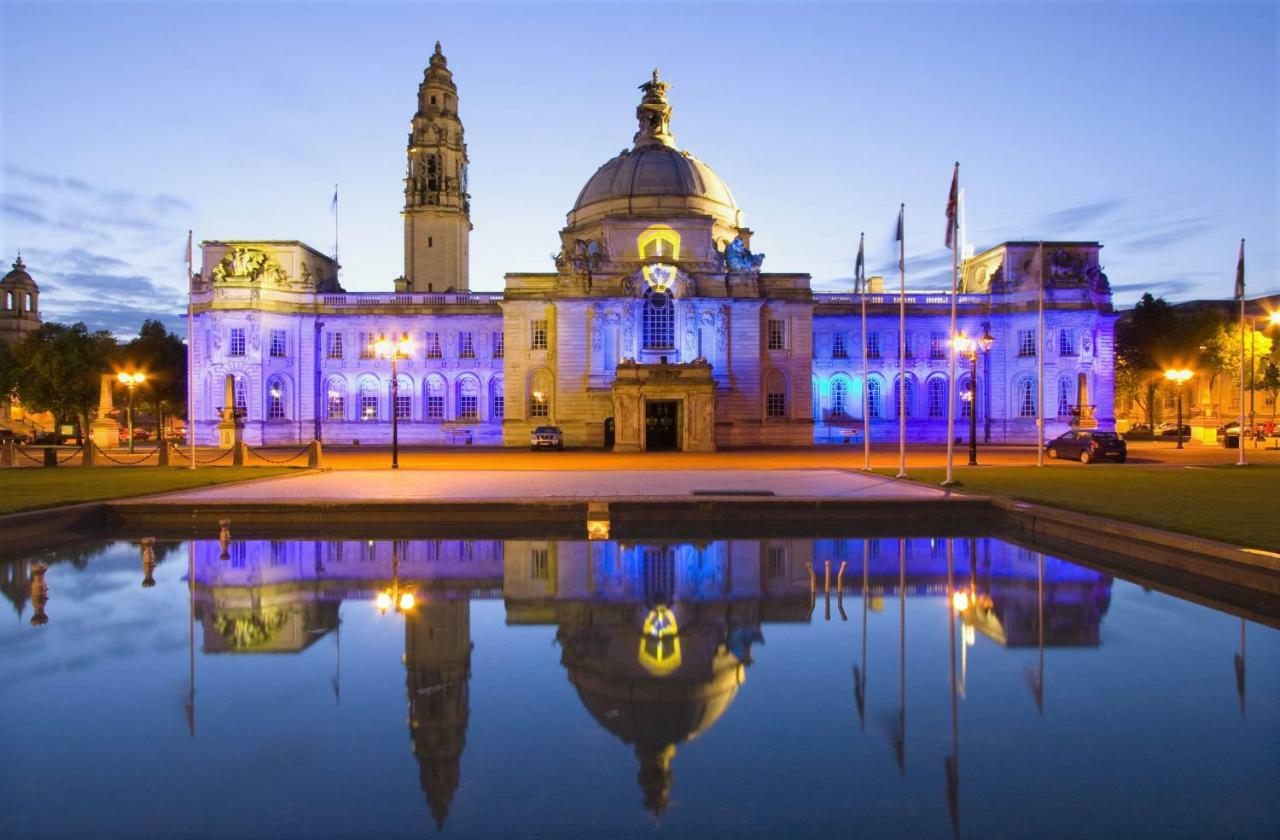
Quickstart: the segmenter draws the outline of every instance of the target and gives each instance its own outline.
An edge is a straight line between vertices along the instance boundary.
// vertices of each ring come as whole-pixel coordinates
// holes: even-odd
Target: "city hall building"
[[[906,362],[899,364],[899,297],[874,276],[867,287],[866,368],[859,293],[815,294],[808,274],[767,272],[731,191],[709,166],[675,144],[666,84],[656,73],[641,88],[633,145],[591,173],[566,218],[552,272],[506,274],[503,293],[470,291],[468,160],[456,86],[438,44],[421,83],[408,141],[404,199],[404,273],[386,293],[345,292],[334,259],[297,241],[204,241],[203,266],[192,282],[194,424],[200,444],[218,443],[228,376],[245,441],[250,444],[389,443],[394,413],[401,443],[527,446],[537,425],[559,426],[566,444],[631,452],[658,448],[708,452],[718,447],[791,446],[848,441],[868,427],[873,441],[896,441],[900,416],[913,443],[946,440],[950,291],[907,292]],[[1073,425],[1113,424],[1113,309],[1096,242],[1006,242],[965,260],[958,303],[960,331],[995,338],[990,351],[978,357],[974,383],[969,360],[958,360],[957,435],[975,409],[982,440],[1032,442],[1042,399],[1050,436]],[[405,339],[393,389],[390,361],[374,349],[377,338]],[[1045,345],[1039,341],[1038,308],[1044,287]]]

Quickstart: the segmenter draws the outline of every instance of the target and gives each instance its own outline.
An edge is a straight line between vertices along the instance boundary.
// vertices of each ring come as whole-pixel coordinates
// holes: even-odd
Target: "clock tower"
[[[438,41],[419,88],[417,108],[408,139],[404,215],[405,231],[405,278],[397,283],[397,291],[418,292],[469,291],[469,234],[471,229],[467,174],[468,163],[463,127],[459,117],[457,90]]]

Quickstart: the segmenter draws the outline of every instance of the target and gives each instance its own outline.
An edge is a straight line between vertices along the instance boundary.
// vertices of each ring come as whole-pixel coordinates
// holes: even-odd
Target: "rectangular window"
[[[544,350],[548,349],[548,321],[544,319],[536,319],[530,321],[530,349],[535,350]]]
[[[326,343],[325,350],[326,359],[341,360],[343,357],[343,334],[340,332],[328,332],[325,339]]]
[[[769,546],[767,552],[767,577],[772,580],[780,580],[785,578],[786,572],[786,546]]]
[[[376,354],[374,346],[375,337],[373,334],[365,332],[359,332],[360,350],[360,360],[370,360],[375,358]]]
[[[766,413],[769,418],[780,418],[785,417],[785,393],[770,393],[766,395]]]
[[[531,548],[530,578],[533,580],[547,580],[549,577],[549,548]]]
[[[438,331],[429,331],[425,333],[425,351],[427,359],[441,359],[443,355],[441,346],[440,335]]]
[[[493,358],[498,359],[504,358],[504,333],[500,331],[494,331],[492,335]]]
[[[903,337],[904,344],[902,350],[904,359],[914,359],[913,336],[912,332],[906,332]]]
[[[1026,329],[1018,331],[1018,357],[1034,357],[1036,354],[1036,337],[1035,330]]]
[[[473,333],[469,331],[459,332],[459,358],[466,359],[475,359],[475,354]]]
[[[505,404],[505,396],[499,391],[495,391],[492,397],[491,416],[491,420],[501,420],[504,418]]]
[[[244,328],[231,328],[230,332],[229,349],[228,355],[234,357],[243,357],[246,353],[246,349],[245,332]]]
[[[361,421],[377,421],[378,397],[376,393],[372,393],[362,392],[360,397],[361,413]]]
[[[839,359],[844,359],[848,358],[846,334],[842,332],[837,332],[833,334],[832,352],[832,358]]]
[[[270,332],[269,356],[275,358],[282,358],[286,357],[286,334],[285,330],[273,329]]]
[[[930,359],[939,360],[946,358],[946,333],[938,331],[930,331]]]
[[[444,417],[444,397],[443,393],[436,393],[428,392],[426,399],[426,419],[429,421],[442,421]]]
[[[344,418],[345,410],[345,398],[343,393],[335,388],[331,388],[327,394],[327,418],[331,420],[340,420]]]
[[[1076,334],[1074,329],[1065,328],[1059,331],[1059,356],[1074,357],[1079,355]]]
[[[406,388],[402,386],[397,389],[395,400],[396,417],[400,420],[407,420],[411,419],[412,393]]]
[[[881,359],[880,334],[875,332],[869,332],[866,337],[866,350],[868,359]]]
[[[768,322],[768,342],[767,346],[769,350],[781,350],[785,349],[785,322],[780,319],[770,319]]]
[[[473,421],[478,418],[478,403],[477,396],[473,394],[464,394],[459,396],[458,411],[458,419]]]

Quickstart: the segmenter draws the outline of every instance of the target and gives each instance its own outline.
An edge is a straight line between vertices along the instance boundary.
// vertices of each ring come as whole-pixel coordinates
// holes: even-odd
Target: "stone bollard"
[[[317,439],[313,439],[310,444],[308,452],[308,468],[322,468],[322,446],[321,441]]]
[[[245,466],[249,456],[249,449],[247,444],[243,442],[233,444],[232,466]]]
[[[86,437],[84,445],[81,450],[82,454],[81,466],[86,467],[91,467],[95,466],[96,460],[95,446],[91,438]]]
[[[162,437],[159,442],[157,451],[158,455],[158,459],[157,466],[166,467],[170,465],[170,443]]]
[[[8,440],[0,444],[0,467],[8,467],[15,466],[17,462],[17,445],[15,440]]]
[[[43,451],[43,467],[55,467],[58,465],[57,460],[57,453],[55,449],[51,447],[45,447]]]

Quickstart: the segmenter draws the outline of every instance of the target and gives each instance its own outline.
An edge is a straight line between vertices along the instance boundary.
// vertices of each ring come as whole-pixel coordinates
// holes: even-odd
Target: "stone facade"
[[[633,145],[601,166],[583,188],[562,229],[552,272],[507,274],[504,293],[469,293],[467,160],[453,77],[437,45],[420,89],[409,145],[405,196],[406,272],[393,293],[349,293],[340,289],[335,261],[298,242],[206,242],[203,269],[194,282],[196,426],[201,443],[214,443],[226,374],[233,375],[247,443],[389,443],[392,410],[398,410],[400,441],[409,444],[528,444],[534,427],[558,425],[567,445],[638,451],[660,447],[704,452],[716,447],[791,446],[850,439],[864,431],[861,294],[814,294],[807,273],[766,273],[731,192],[711,168],[675,145],[666,83],[655,74],[643,84]],[[1112,423],[1113,314],[1097,243],[1009,242],[964,261],[959,327],[971,336],[989,332],[996,342],[978,370],[977,404],[984,438],[995,441],[1034,441],[1036,401],[1045,400],[1049,434],[1061,425]],[[909,292],[907,300],[908,357],[903,371],[897,360],[898,298],[873,281],[867,300],[869,426],[874,440],[897,439],[895,383],[905,372],[908,437],[915,442],[945,439],[949,293]],[[398,363],[399,396],[392,407],[390,361],[374,358],[367,347],[380,336],[408,339],[412,349]],[[1039,348],[1037,303],[1044,284],[1046,348]],[[1037,354],[1045,351],[1042,395]],[[957,435],[967,421],[958,411]]]

